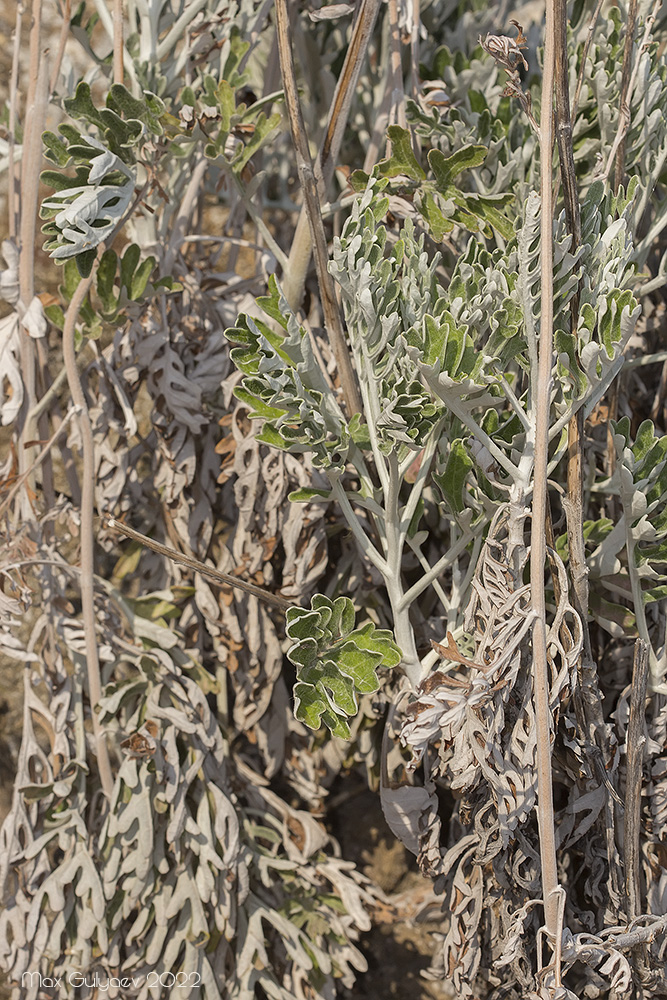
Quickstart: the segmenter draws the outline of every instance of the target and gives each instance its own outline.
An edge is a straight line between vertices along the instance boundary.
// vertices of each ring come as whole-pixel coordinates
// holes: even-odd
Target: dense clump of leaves
[[[293,643],[287,651],[288,657],[297,668],[297,682],[294,688],[295,716],[313,729],[319,729],[323,722],[334,735],[347,739],[351,735],[347,718],[356,716],[358,709],[358,695],[376,692],[381,684],[376,672],[378,667],[396,667],[400,663],[401,653],[388,630],[376,629],[372,622],[356,629],[354,608],[350,598],[340,597],[333,602],[320,594],[312,598],[310,610],[294,608],[287,612],[286,634]]]

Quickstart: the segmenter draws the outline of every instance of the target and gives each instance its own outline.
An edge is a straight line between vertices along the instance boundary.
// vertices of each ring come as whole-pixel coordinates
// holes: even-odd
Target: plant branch
[[[123,0],[113,0],[113,79],[115,84],[123,84],[123,73],[124,65],[123,61],[124,39],[124,21]]]
[[[627,756],[623,851],[625,872],[626,914],[630,922],[641,914],[641,861],[640,842],[641,820],[641,799],[643,780],[643,763],[647,741],[645,730],[645,710],[648,676],[648,645],[641,639],[637,639],[635,644],[629,722],[626,737]]]
[[[399,606],[400,610],[407,607],[415,601],[441,573],[455,562],[459,555],[463,553],[470,541],[470,537],[464,534],[459,539],[408,591],[404,594]]]
[[[340,150],[359,76],[373,30],[381,0],[362,0],[353,28],[343,67],[337,83],[328,117],[327,126],[315,167],[316,177],[321,181],[320,200],[324,201]],[[283,291],[293,310],[300,307],[312,250],[307,208],[305,203],[301,209],[289,254],[288,264],[283,269]]]
[[[5,499],[0,504],[0,517],[8,507],[12,500],[32,471],[40,465],[49,454],[53,445],[61,433],[65,429],[76,412],[73,407],[70,409],[62,421],[52,435],[32,462],[26,471],[19,476]]]
[[[9,97],[8,144],[8,230],[10,239],[16,239],[19,227],[18,182],[14,157],[16,140],[15,136],[18,102],[18,78],[21,44],[22,17],[24,12],[24,4],[20,1],[17,6],[10,80]]]
[[[573,122],[576,118],[580,96],[584,78],[586,62],[595,31],[596,26],[604,0],[597,0],[597,4],[588,26],[586,38],[583,49],[576,87],[571,109],[570,117]]]
[[[547,655],[547,633],[544,571],[546,556],[546,541],[544,527],[546,517],[550,403],[553,357],[553,214],[552,187],[553,99],[555,60],[555,0],[547,0],[540,125],[541,203],[541,310],[536,401],[536,423],[530,559],[531,603],[534,619],[532,632],[533,690],[537,734],[536,749],[538,796],[538,816],[543,896],[546,932],[552,947],[556,944],[558,921],[558,880],[552,774],[552,719],[549,700],[549,669]],[[554,972],[558,981],[559,968]]]
[[[339,479],[331,480],[333,495],[340,505],[343,514],[355,538],[358,542],[363,553],[381,574],[385,579],[390,574],[390,568],[387,562],[373,544],[363,529]]]
[[[27,104],[21,176],[20,234],[19,245],[19,287],[20,297],[18,309],[21,319],[29,307],[35,294],[34,281],[34,266],[39,194],[39,177],[42,160],[42,134],[45,124],[48,99],[48,64],[45,58],[40,59],[40,4],[36,3],[33,9],[33,21],[30,37],[30,58],[31,64],[28,94],[31,98]],[[30,465],[31,457],[26,451],[25,442],[27,436],[33,437],[26,417],[36,401],[36,357],[35,342],[21,323],[20,332],[21,373],[24,386],[24,398],[18,424],[18,465],[21,473]],[[30,506],[28,498],[24,495],[21,504],[23,517],[30,517]]]
[[[388,0],[388,5],[390,40],[390,66],[392,85],[392,92],[389,120],[390,124],[398,124],[401,128],[406,128],[405,97],[403,80],[400,33],[398,19],[398,0]]]
[[[183,565],[204,577],[218,584],[245,592],[268,604],[285,611],[294,606],[294,602],[273,593],[250,582],[208,566],[199,560],[160,543],[141,533],[112,517],[106,515],[102,518],[105,526],[111,530],[118,532],[176,563]]]
[[[94,597],[94,536],[93,529],[95,473],[95,454],[93,432],[85,396],[76,362],[75,341],[75,328],[79,311],[92,284],[104,246],[103,243],[89,277],[80,281],[73,295],[65,315],[63,334],[63,354],[72,401],[78,409],[78,419],[82,442],[82,491],[80,521],[80,548],[81,570],[80,582],[87,671],[94,739],[102,788],[107,799],[111,800],[114,782],[105,735],[99,719],[98,708],[102,693],[96,629]]]
[[[662,4],[662,0],[655,0],[651,13],[647,19],[644,33],[634,65],[626,87],[622,86],[620,98],[621,106],[618,130],[601,179],[607,181],[613,168],[616,164],[614,189],[617,190],[623,177],[626,139],[631,122],[631,107],[632,97],[641,62],[641,56],[649,42],[652,29],[658,11]],[[618,180],[618,166],[621,154],[623,158],[623,165],[621,169],[620,180]],[[632,33],[627,32],[626,37],[626,49],[628,44],[628,34],[630,34],[630,47],[632,43]],[[631,5],[636,4],[638,0],[631,0]],[[625,72],[625,50],[623,71]]]
[[[57,84],[66,44],[69,35],[71,20],[71,6],[72,0],[64,0],[63,18],[59,35],[58,47],[56,53],[54,64],[52,68],[49,87],[50,95],[54,93]]]
[[[289,18],[286,0],[275,0],[276,26],[280,63],[291,131],[297,158],[297,166],[305,201],[314,248],[316,267],[325,323],[336,360],[344,398],[349,417],[362,410],[360,393],[344,334],[340,306],[336,297],[334,280],[328,269],[328,253],[316,182],[299,98],[289,30]]]
[[[631,113],[630,109],[631,91],[630,86],[632,67],[632,53],[635,31],[638,4],[638,0],[629,0],[625,31],[624,47],[620,96],[620,120],[619,139],[614,162],[614,177],[613,190],[617,192],[623,180],[625,169],[625,150],[627,133],[630,123]]]

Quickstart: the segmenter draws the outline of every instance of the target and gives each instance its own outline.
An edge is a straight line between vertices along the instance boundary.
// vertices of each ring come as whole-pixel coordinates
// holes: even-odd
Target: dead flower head
[[[498,64],[510,74],[515,74],[520,63],[528,71],[528,65],[521,50],[527,48],[527,40],[523,33],[523,28],[516,20],[509,22],[516,27],[518,34],[516,39],[503,35],[497,35],[487,34],[485,39],[479,38],[479,42],[484,50],[492,56]]]

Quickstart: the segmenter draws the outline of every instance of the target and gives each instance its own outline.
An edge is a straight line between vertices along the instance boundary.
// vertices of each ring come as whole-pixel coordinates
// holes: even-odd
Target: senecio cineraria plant
[[[205,1000],[334,998],[366,964],[356,945],[382,895],[341,853],[319,818],[332,780],[364,760],[390,828],[414,855],[441,908],[441,926],[428,975],[464,997],[666,996],[667,886],[667,661],[665,652],[667,436],[619,411],[618,380],[651,310],[642,308],[667,280],[660,239],[667,224],[667,69],[664,26],[644,2],[602,15],[548,0],[540,72],[536,72],[539,31],[497,24],[487,9],[452,17],[438,5],[362,0],[347,34],[348,5],[325,6],[290,26],[286,2],[128,2],[126,38],[102,1],[94,5],[114,49],[103,56],[85,3],[65,21],[108,83],[104,96],[66,64],[50,97],[70,119],[44,135],[50,193],[41,204],[47,251],[64,268],[59,303],[36,296],[25,262],[30,233],[30,156],[49,95],[33,37],[32,119],[26,121],[16,244],[5,242],[1,289],[14,312],[2,324],[2,418],[16,424],[17,479],[2,507],[18,502],[7,536],[0,601],[2,651],[25,663],[24,726],[13,805],[2,828],[0,962],[21,996],[197,996]],[[293,60],[307,27],[320,50],[345,48],[331,109],[302,105]],[[256,253],[251,279],[197,249],[200,194],[206,186],[228,200],[227,246]],[[64,369],[74,407],[59,416],[42,343],[49,323],[62,332]],[[287,255],[279,223],[291,198],[285,106],[305,205]],[[337,205],[325,205],[325,188],[339,157],[356,169]],[[299,309],[311,248],[315,251],[320,296],[307,318]],[[129,528],[133,548],[116,548],[121,513],[172,543],[166,547]],[[69,493],[56,498],[50,450],[58,436]],[[93,562],[95,508],[100,550],[114,556],[107,580]],[[305,129],[322,126],[325,137],[314,165]],[[10,110],[12,191],[18,133],[15,102]],[[345,121],[370,151],[361,170],[358,142],[344,144]],[[329,212],[341,220],[329,252],[324,221]],[[39,487],[53,501],[37,516],[31,501]],[[402,79],[402,47],[410,52],[409,94]],[[285,653],[294,679],[291,707],[283,673]],[[131,237],[121,254],[111,246],[122,229]]]
[[[310,340],[274,280],[269,298],[259,302],[268,320],[244,315],[228,333],[232,359],[245,377],[235,393],[263,423],[260,439],[277,448],[311,455],[322,484],[291,494],[292,501],[335,501],[369,565],[386,588],[395,645],[370,623],[355,630],[352,603],[319,596],[287,613],[288,656],[296,668],[295,713],[306,725],[346,737],[361,694],[380,687],[373,668],[401,664],[405,682],[397,685],[389,719],[411,753],[402,782],[389,784],[387,756],[383,763],[382,797],[386,818],[443,894],[448,926],[431,972],[452,982],[458,996],[473,996],[480,978],[497,987],[497,996],[577,996],[565,983],[582,984],[586,995],[629,994],[633,979],[627,949],[642,942],[641,990],[664,994],[664,867],[648,867],[647,914],[632,911],[627,888],[629,843],[623,843],[625,872],[615,834],[619,749],[603,716],[586,623],[574,606],[563,549],[554,538],[545,486],[573,450],[577,415],[592,413],[616,378],[641,309],[632,291],[643,249],[632,243],[643,209],[660,179],[666,138],[664,86],[652,88],[634,122],[651,120],[660,134],[645,141],[659,152],[616,194],[603,179],[587,183],[574,233],[567,212],[551,219],[552,94],[555,27],[552,12],[547,19],[541,116],[537,122],[519,77],[527,39],[488,35],[480,45],[509,74],[505,94],[517,98],[541,152],[541,196],[524,174],[513,227],[504,211],[512,196],[463,188],[466,171],[480,170],[491,149],[471,141],[482,117],[487,144],[493,134],[486,97],[470,93],[452,123],[410,108],[421,138],[432,144],[422,167],[408,130],[390,126],[391,155],[367,175],[352,177],[360,195],[335,243],[329,268],[339,288],[363,409],[347,416]],[[647,421],[631,441],[629,420],[613,424],[614,474],[595,487],[620,498],[618,521],[584,525],[568,518],[571,572],[577,572],[571,537],[580,531],[600,542],[590,562],[600,580],[621,576],[629,586],[637,630],[648,651],[652,697],[664,694],[664,652],[644,610],[664,594],[641,580],[662,580],[666,443]],[[420,659],[410,610],[430,586],[435,589],[447,626],[445,639]],[[495,239],[496,249],[473,237],[443,284],[439,255],[428,250],[423,229],[437,242],[459,226]],[[440,553],[434,560],[424,516],[429,503],[440,510]],[[384,221],[399,192],[414,216],[390,231]],[[635,70],[647,86],[656,55],[643,43]],[[437,789],[449,788],[456,800],[446,834]],[[510,128],[499,128],[493,137],[507,163],[512,164]],[[583,891],[577,882],[582,864],[588,870]],[[422,778],[412,785],[406,775],[420,768]],[[598,135],[601,156],[613,154]],[[634,87],[622,99],[637,103]]]

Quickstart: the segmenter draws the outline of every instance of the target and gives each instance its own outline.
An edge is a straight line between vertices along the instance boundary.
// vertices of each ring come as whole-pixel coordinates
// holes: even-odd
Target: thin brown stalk
[[[124,62],[124,21],[123,0],[113,0],[113,78],[115,84],[123,84]]]
[[[34,459],[29,468],[19,476],[5,499],[0,504],[0,516],[4,513],[17,493],[21,488],[28,476],[46,459],[59,436],[67,426],[74,415],[75,411],[72,407],[62,421]]]
[[[632,69],[632,55],[638,4],[638,0],[629,0],[625,34],[620,97],[621,121],[621,137],[616,152],[614,164],[614,191],[617,192],[624,178],[626,136],[630,121],[630,101],[631,97],[630,84]]]
[[[80,555],[81,571],[80,580],[86,663],[94,740],[101,783],[105,795],[110,801],[114,783],[105,734],[99,719],[98,709],[102,692],[97,640],[94,595],[94,538],[93,523],[94,515],[95,455],[93,432],[87,405],[76,361],[75,342],[75,328],[79,311],[92,284],[104,244],[102,246],[90,276],[81,280],[74,293],[66,312],[63,333],[63,354],[72,401],[79,411],[78,418],[82,444],[82,490],[80,514]]]
[[[602,178],[606,181],[609,177],[613,166],[615,166],[615,191],[624,178],[625,147],[627,135],[631,122],[631,103],[641,61],[641,55],[650,41],[650,37],[657,13],[662,4],[662,0],[655,0],[651,13],[647,19],[644,32],[632,70],[627,85],[622,84],[620,97],[621,102],[618,131],[608,158]],[[618,166],[621,162],[620,176],[618,172]],[[628,37],[629,31],[626,35],[626,47]],[[629,57],[631,62],[632,49]]]
[[[642,913],[640,832],[641,828],[641,798],[643,782],[643,765],[647,739],[645,729],[645,709],[649,670],[648,645],[641,639],[637,639],[635,644],[629,720],[626,738],[627,754],[623,852],[624,858],[627,919],[629,923]]]
[[[19,245],[19,313],[21,317],[29,307],[35,293],[34,282],[34,259],[37,227],[39,176],[42,158],[42,134],[45,124],[48,99],[48,69],[46,60],[39,61],[39,36],[31,32],[31,60],[34,45],[39,69],[26,115],[21,176],[21,190]],[[19,470],[22,474],[30,464],[31,458],[25,447],[26,436],[34,437],[26,417],[36,401],[36,343],[22,326],[20,344],[21,368],[24,390],[24,399],[17,426],[18,436],[18,458]],[[30,506],[27,494],[23,494],[21,505],[22,516],[30,517]]]
[[[112,517],[104,516],[104,525],[112,530],[117,531],[153,551],[164,556],[172,561],[185,566],[204,577],[209,579],[218,584],[248,593],[263,602],[285,611],[294,606],[294,602],[273,593],[250,582],[208,566],[197,559],[180,552],[173,548],[162,544],[128,526]]]
[[[403,80],[400,30],[398,20],[398,0],[388,0],[389,29],[390,33],[390,66],[392,85],[392,97],[390,115],[390,124],[397,124],[403,128],[406,128],[405,103],[405,96]]]
[[[51,94],[54,93],[57,83],[65,47],[69,33],[71,21],[71,6],[72,0],[64,0],[63,16],[61,26],[55,60],[52,69],[49,89]]]
[[[290,38],[288,8],[286,0],[276,0],[275,8],[278,45],[286,102],[301,184],[308,215],[325,323],[336,361],[346,406],[349,417],[362,410],[361,398],[344,333],[340,308],[336,295],[334,281],[328,270],[328,251],[317,186],[300,104]]]
[[[40,72],[42,68],[41,35],[42,13],[42,0],[33,0],[29,42],[29,56],[28,85],[26,99],[26,107],[30,108],[34,101]]]
[[[571,109],[571,121],[575,120],[578,108],[580,96],[584,78],[586,62],[595,31],[595,30],[604,0],[597,0],[596,7],[589,23],[581,60],[576,87]]]
[[[10,239],[16,240],[19,227],[19,211],[18,200],[19,180],[17,168],[14,157],[16,140],[15,136],[18,105],[18,78],[21,43],[22,20],[25,9],[23,3],[19,2],[17,6],[10,80],[9,97],[8,146],[8,231]]]
[[[411,90],[412,98],[417,102],[419,94],[419,51],[420,47],[419,43],[420,37],[420,0],[412,0],[412,19],[410,47],[411,79]]]
[[[568,424],[567,495],[562,499],[566,516],[568,533],[569,561],[573,587],[573,604],[580,618],[583,634],[583,653],[580,674],[583,710],[586,727],[585,738],[599,747],[606,761],[608,747],[596,668],[593,659],[588,621],[589,593],[588,574],[583,533],[583,506],[584,496],[583,441],[584,419],[583,410],[579,409]],[[569,94],[567,44],[567,0],[555,0],[556,40],[555,82],[557,135],[559,159],[567,227],[572,236],[572,251],[581,244],[581,221],[573,149]],[[570,319],[572,331],[576,331],[578,322],[578,295],[573,298]]]
[[[203,183],[208,167],[208,160],[203,156],[193,167],[191,177],[181,201],[177,215],[172,224],[172,230],[166,250],[163,265],[164,273],[170,274],[172,269],[176,254],[184,241],[188,228],[201,193]]]
[[[553,101],[555,50],[555,15],[554,0],[547,0],[540,126],[541,201],[541,318],[537,377],[538,381],[530,564],[531,604],[534,620],[532,640],[534,700],[537,732],[536,756],[538,793],[538,813],[543,897],[546,933],[553,947],[557,937],[559,895],[553,796],[551,739],[552,719],[549,702],[549,668],[547,656],[547,634],[544,571],[546,556],[546,541],[544,529],[547,504],[547,480],[550,402],[553,350],[553,210],[552,183]],[[559,970],[555,969],[555,977],[559,980]]]
[[[319,155],[315,164],[315,173],[322,186],[319,192],[320,201],[324,201],[339,153],[352,102],[363,62],[367,51],[381,0],[362,0],[353,28],[343,67],[336,86]],[[292,308],[296,310],[300,307],[307,273],[311,258],[312,248],[307,209],[305,203],[299,217],[283,278],[283,291]]]

